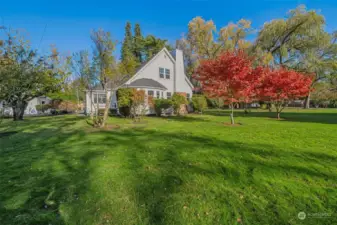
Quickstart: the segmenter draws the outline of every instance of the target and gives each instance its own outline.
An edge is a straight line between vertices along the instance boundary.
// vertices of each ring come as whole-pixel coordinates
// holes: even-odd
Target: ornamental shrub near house
[[[145,105],[147,96],[144,90],[138,90],[134,88],[119,88],[117,92],[118,103],[119,111],[124,117],[130,117],[140,119],[139,115],[140,116],[145,114],[146,109]]]
[[[162,112],[162,110],[163,110],[167,109],[171,107],[173,103],[172,104],[172,100],[168,99],[155,99],[154,102],[154,108],[157,116],[161,116]]]
[[[187,104],[187,100],[186,97],[180,94],[176,93],[174,93],[172,97],[172,106],[175,114],[179,115],[180,113],[180,111],[181,105],[186,104]]]
[[[117,90],[117,95],[119,112],[125,117],[131,116],[130,115],[131,100],[133,89],[131,88],[121,88]]]
[[[192,99],[192,103],[194,110],[201,113],[207,108],[207,104],[206,97],[203,95],[195,95],[197,94],[193,95]]]

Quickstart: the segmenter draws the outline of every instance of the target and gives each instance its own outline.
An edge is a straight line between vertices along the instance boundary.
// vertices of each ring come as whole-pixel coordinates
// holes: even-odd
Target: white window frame
[[[165,77],[165,68],[159,67],[159,78],[160,78],[164,79]]]
[[[172,98],[172,93],[170,92],[166,92],[166,98],[168,99]],[[167,95],[170,94],[170,96]]]
[[[154,97],[154,91],[152,90],[148,90],[147,92],[148,96],[150,96]],[[152,94],[151,96],[149,92],[152,92]]]
[[[170,69],[165,68],[165,79],[170,79]]]
[[[106,95],[103,93],[93,93],[93,103],[95,104],[99,103],[97,104],[106,104]],[[102,100],[105,99],[105,101]]]

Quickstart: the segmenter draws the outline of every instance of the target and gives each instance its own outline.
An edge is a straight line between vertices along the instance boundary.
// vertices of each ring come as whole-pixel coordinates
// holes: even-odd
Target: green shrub
[[[264,104],[260,104],[260,108],[263,109],[267,109],[267,104],[263,103]]]
[[[182,104],[187,104],[187,100],[185,96],[175,93],[174,93],[172,97],[172,104],[175,114],[178,114],[179,115],[180,108]]]
[[[51,105],[49,104],[39,104],[41,105],[36,105],[35,107],[37,111],[39,111],[43,112],[51,108]]]
[[[162,112],[163,109],[167,109],[171,107],[173,103],[172,104],[172,100],[168,99],[155,99],[154,102],[154,108],[157,116],[160,116]]]
[[[114,108],[109,110],[109,114],[110,116],[117,115],[117,109]]]
[[[275,105],[267,102],[268,103],[265,102],[261,104],[260,103],[260,108],[263,109],[269,109],[267,110],[272,111],[273,108],[275,108]]]
[[[105,109],[103,108],[99,109],[98,110],[98,114],[99,116],[103,116],[104,114]]]
[[[224,102],[222,98],[206,98],[207,103],[207,107],[210,108],[223,108],[224,106]]]
[[[193,95],[192,100],[192,104],[195,111],[200,112],[201,112],[207,108],[207,104],[206,97],[203,95]]]
[[[119,88],[117,92],[118,105],[120,114],[126,117],[130,116],[130,110],[132,101],[133,89],[131,88]]]

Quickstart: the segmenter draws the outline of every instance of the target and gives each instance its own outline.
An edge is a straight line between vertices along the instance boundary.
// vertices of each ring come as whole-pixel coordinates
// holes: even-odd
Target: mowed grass
[[[118,124],[119,128],[108,130],[93,129],[87,123],[85,117],[67,116],[28,118],[24,121],[15,123],[7,120],[0,127],[0,225],[45,224],[94,225],[113,224],[265,224],[337,224],[337,110],[330,110],[288,110],[282,114],[284,119],[279,121],[269,117],[276,115],[263,111],[253,111],[246,116],[240,111],[236,111],[236,121],[243,125],[234,127],[222,125],[229,122],[228,111],[211,110],[202,115],[191,115],[184,117],[161,118],[147,117],[143,122],[136,124],[127,119],[110,118],[109,124]],[[307,219],[299,220],[297,214],[302,211],[307,214]]]

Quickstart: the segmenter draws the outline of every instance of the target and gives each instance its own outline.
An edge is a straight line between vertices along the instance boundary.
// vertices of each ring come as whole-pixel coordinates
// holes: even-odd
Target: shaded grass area
[[[336,224],[337,220],[337,163],[336,112],[331,110],[315,111],[287,111],[283,114],[286,119],[281,122],[270,118],[267,112],[255,112],[245,115],[241,111],[236,112],[236,120],[243,126],[231,127],[220,125],[229,120],[226,111],[211,110],[202,115],[193,115],[184,117],[148,118],[140,124],[136,124],[127,119],[111,118],[109,123],[118,125],[121,129],[103,130],[91,130],[84,117],[67,116],[43,118],[30,118],[22,122],[5,121],[0,131],[17,132],[0,137],[0,224],[182,224]],[[299,211],[309,213],[329,213],[330,216],[323,218],[307,218],[302,221],[296,217]],[[300,120],[302,113],[307,121]]]
[[[281,112],[281,119],[290,122],[311,122],[320,123],[333,124],[337,124],[337,109],[309,109],[311,110],[296,108],[298,109],[286,109]],[[252,109],[250,113],[246,114],[241,110],[236,110],[235,113],[236,116],[257,117],[276,118],[276,112],[270,112],[266,110],[256,109]],[[220,116],[224,116],[228,115],[229,117],[230,110],[207,110],[205,113],[208,115]]]

